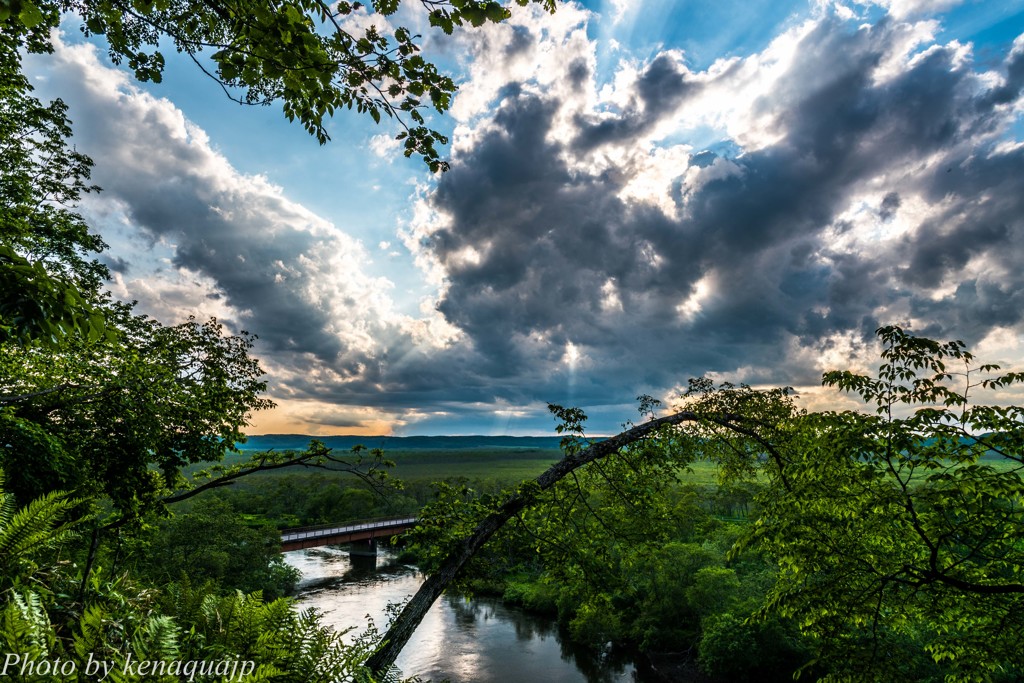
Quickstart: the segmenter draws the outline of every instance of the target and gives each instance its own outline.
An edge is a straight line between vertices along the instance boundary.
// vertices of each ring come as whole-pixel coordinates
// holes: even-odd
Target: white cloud
[[[508,83],[521,83],[550,92],[562,93],[568,107],[585,106],[587,95],[571,91],[568,73],[579,65],[592,69],[594,48],[586,33],[586,24],[591,14],[577,5],[565,3],[554,13],[546,12],[533,3],[526,7],[513,6],[511,19],[501,24],[492,24],[460,34],[459,40],[466,42],[468,59],[466,81],[461,84],[451,109],[452,116],[462,124],[493,111],[493,103]]]
[[[876,4],[887,9],[890,15],[897,19],[902,19],[937,14],[962,4],[964,0],[877,0],[871,4]],[[870,4],[866,2],[861,4]]]
[[[606,4],[611,5],[611,19],[616,23],[622,21],[626,14],[632,10],[636,11],[637,7],[642,3],[638,0],[606,0]]]
[[[386,160],[390,160],[394,158],[395,152],[399,149],[400,141],[396,140],[394,135],[386,134],[380,134],[370,137],[369,146],[372,152],[377,156]]]

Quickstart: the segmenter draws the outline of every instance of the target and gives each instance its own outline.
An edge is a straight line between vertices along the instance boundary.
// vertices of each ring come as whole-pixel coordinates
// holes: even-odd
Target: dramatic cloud
[[[965,46],[933,44],[933,23],[906,24],[887,18],[871,26],[827,14],[790,29],[762,53],[690,73],[673,54],[658,55],[642,66],[631,66],[589,111],[580,111],[579,94],[597,88],[572,65],[586,63],[576,52],[562,60],[559,73],[487,85],[497,100],[493,115],[464,130],[452,168],[428,200],[440,220],[419,230],[423,248],[444,271],[446,287],[440,309],[487,359],[486,372],[495,377],[525,377],[522,394],[558,395],[567,347],[587,363],[576,382],[576,399],[588,404],[619,400],[641,389],[672,386],[688,375],[746,369],[740,380],[814,385],[823,359],[836,344],[861,348],[878,324],[898,321],[930,334],[979,341],[996,329],[1021,329],[1023,276],[1014,266],[1024,254],[1024,146],[1006,142],[1021,90],[1020,42],[996,73],[979,72]],[[669,140],[701,125],[717,127],[720,136],[709,152]],[[662,179],[668,210],[653,191],[645,200],[629,187],[643,173]],[[567,138],[565,120],[576,126]]]
[[[48,67],[44,90],[73,103],[77,146],[97,160],[93,179],[106,190],[84,207],[95,225],[115,247],[109,259],[116,273],[111,288],[119,297],[139,300],[140,310],[171,324],[192,313],[219,316],[234,329],[247,329],[260,335],[259,350],[271,372],[276,398],[306,398],[305,384],[315,382],[338,393],[348,384],[374,383],[377,368],[389,357],[410,352],[413,347],[430,350],[452,333],[435,315],[416,320],[394,313],[389,280],[367,276],[360,266],[369,259],[363,245],[322,218],[290,200],[262,177],[240,174],[210,144],[204,132],[189,122],[173,104],[140,91],[120,72],[100,64],[91,45],[67,45],[58,36],[53,57],[38,59]]]
[[[374,237],[370,250],[340,227],[291,200],[263,177],[241,174],[173,104],[146,94],[97,60],[91,47],[58,42],[45,87],[71,103],[78,147],[93,156],[103,195],[86,208],[113,248],[114,292],[168,321],[198,310],[255,332],[281,409],[267,424],[270,431],[366,430],[428,433],[546,429],[544,401],[586,405],[596,432],[615,431],[639,392],[671,397],[692,376],[805,387],[811,407],[837,400],[813,393],[823,369],[867,363],[874,328],[893,321],[934,336],[963,338],[1012,359],[1019,354],[1024,304],[1024,145],[1016,137],[1024,106],[1024,37],[995,62],[976,63],[970,45],[936,39],[941,25],[925,16],[935,4],[893,0],[881,20],[865,20],[860,6],[827,8],[788,27],[761,49],[696,67],[680,49],[658,49],[641,58],[618,50],[611,71],[589,31],[596,18],[571,4],[553,14],[518,8],[509,23],[458,33],[445,48],[460,64],[465,79],[455,101],[451,172],[416,185],[405,225]],[[361,267],[373,256],[398,257],[401,243],[420,267],[423,287],[409,294]],[[617,1],[603,29],[625,25],[636,12]],[[366,158],[393,156],[393,140],[375,135]]]
[[[211,147],[204,133],[188,122],[170,102],[152,97],[131,86],[121,73],[99,65],[91,45],[69,46],[58,41],[52,81],[46,85],[76,103],[76,144],[96,158],[95,180],[105,189],[100,202],[117,204],[127,223],[141,231],[154,244],[167,248],[172,268],[211,277],[213,293],[224,297],[242,323],[260,331],[263,344],[273,351],[300,350],[324,361],[343,360],[349,350],[368,351],[375,345],[367,320],[390,321],[387,281],[365,277],[358,265],[367,257],[362,246],[323,219],[287,199],[263,178],[241,175]],[[118,270],[132,277],[127,263]]]

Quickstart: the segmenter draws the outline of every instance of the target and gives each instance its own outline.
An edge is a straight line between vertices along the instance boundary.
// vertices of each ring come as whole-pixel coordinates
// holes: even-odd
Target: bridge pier
[[[376,539],[372,538],[364,540],[351,542],[349,545],[349,552],[350,556],[367,557],[376,557],[378,549]]]

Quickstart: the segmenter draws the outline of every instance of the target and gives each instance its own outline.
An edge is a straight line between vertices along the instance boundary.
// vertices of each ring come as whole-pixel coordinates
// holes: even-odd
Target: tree
[[[97,189],[88,184],[92,161],[66,145],[71,133],[66,106],[59,99],[46,105],[31,95],[32,88],[20,70],[19,42],[14,35],[0,32],[0,214],[0,342],[11,340],[48,344],[70,335],[97,338],[106,333],[102,315],[94,303],[108,272],[93,256],[106,246],[98,236],[90,232],[81,216],[73,210],[83,193]]]
[[[132,520],[157,505],[161,496],[180,485],[181,468],[191,463],[219,460],[242,440],[249,413],[273,405],[259,394],[266,388],[258,363],[247,354],[253,343],[249,335],[227,336],[217,321],[190,321],[170,328],[132,314],[124,305],[107,308],[107,325],[119,330],[115,341],[66,338],[59,345],[43,349],[16,344],[0,344],[0,460],[10,473],[10,488],[24,501],[54,489],[107,494],[118,512]]]
[[[187,576],[188,580],[197,585],[208,579],[223,587],[247,593],[261,591],[265,599],[275,599],[292,592],[300,573],[285,562],[280,550],[280,535],[276,529],[264,525],[248,526],[230,505],[216,498],[201,499],[186,512],[175,514],[159,522],[144,547],[134,553],[138,557],[141,573],[155,585],[164,585]]]
[[[772,482],[758,498],[763,512],[742,545],[760,547],[777,559],[781,574],[764,609],[792,616],[821,640],[821,654],[836,675],[866,679],[899,676],[908,641],[948,669],[948,680],[987,680],[991,677],[1020,675],[1024,649],[1017,635],[1024,625],[1024,408],[981,403],[985,393],[1021,384],[1024,373],[999,374],[997,365],[978,364],[961,342],[940,343],[911,335],[896,326],[878,330],[883,345],[882,362],[875,377],[847,372],[827,372],[824,383],[856,394],[875,410],[871,413],[852,411],[800,415],[791,422],[779,465],[763,469]]]
[[[0,29],[25,41],[28,50],[47,50],[47,32],[56,26],[61,12],[74,11],[84,19],[86,33],[106,36],[113,61],[126,61],[139,80],[159,82],[165,60],[156,46],[165,39],[194,60],[198,67],[220,84],[227,96],[241,103],[265,105],[280,100],[287,119],[296,120],[322,143],[330,139],[324,122],[339,109],[354,109],[380,122],[382,114],[395,119],[403,129],[397,137],[404,140],[404,155],[420,155],[432,171],[446,170],[448,164],[440,159],[435,144],[447,144],[446,136],[427,127],[422,111],[429,106],[440,114],[448,110],[456,85],[420,55],[419,36],[400,26],[390,36],[371,25],[363,29],[351,18],[367,9],[359,2],[330,3],[325,0],[252,1],[224,0],[3,0],[0,4]],[[432,25],[450,34],[456,25],[478,26],[507,19],[510,11],[497,0],[420,0]],[[402,0],[382,0],[373,4],[376,12],[389,17],[397,12]],[[556,0],[516,0],[517,4],[538,3],[553,12]],[[209,62],[202,61],[201,54],[208,49]]]

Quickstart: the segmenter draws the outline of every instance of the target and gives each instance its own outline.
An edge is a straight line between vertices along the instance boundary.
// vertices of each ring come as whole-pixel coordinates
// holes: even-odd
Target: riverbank
[[[404,675],[416,675],[426,680],[449,680],[453,683],[519,683],[530,679],[556,683],[660,683],[623,653],[596,653],[571,643],[553,618],[535,614],[492,597],[477,596],[471,599],[446,594],[433,606],[396,663]],[[423,580],[415,566],[398,563],[395,549],[382,549],[378,558],[350,558],[342,548],[328,547],[286,553],[287,562],[304,572],[297,598],[299,608],[315,607],[322,613],[324,622],[353,640],[370,622],[382,628],[394,608],[413,594]]]

